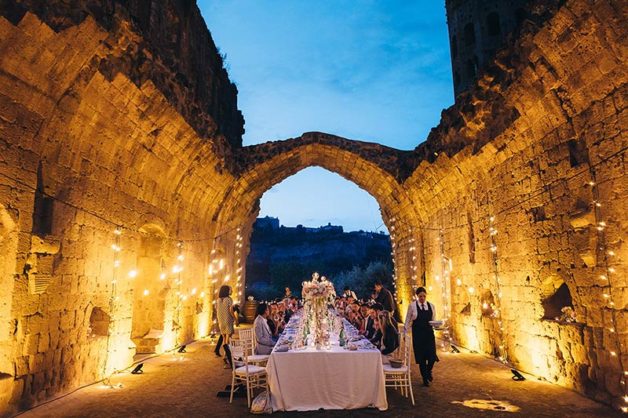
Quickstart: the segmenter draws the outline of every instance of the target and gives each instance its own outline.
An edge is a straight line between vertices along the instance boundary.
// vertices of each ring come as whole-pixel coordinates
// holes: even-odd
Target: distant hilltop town
[[[294,227],[281,226],[279,218],[267,216],[266,217],[258,218],[257,219],[254,225],[254,229],[261,232],[264,231],[276,231],[280,230],[288,234],[292,232],[297,233],[323,233],[340,234],[344,233],[343,227],[339,225],[332,225],[331,223],[318,227],[307,227],[300,224]],[[384,231],[376,232],[358,231],[348,232],[350,234],[365,236],[375,236],[377,237],[388,236]]]

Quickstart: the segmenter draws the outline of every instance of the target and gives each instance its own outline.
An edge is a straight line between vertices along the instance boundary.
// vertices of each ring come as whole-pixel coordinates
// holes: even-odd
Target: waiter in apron
[[[424,287],[420,287],[416,289],[417,299],[409,306],[405,322],[405,328],[406,332],[411,328],[414,354],[416,363],[419,364],[424,386],[428,387],[430,382],[433,380],[432,373],[432,369],[435,362],[439,360],[436,354],[436,348],[434,332],[432,327],[429,322],[435,319],[435,309],[434,305],[426,300],[426,291]]]

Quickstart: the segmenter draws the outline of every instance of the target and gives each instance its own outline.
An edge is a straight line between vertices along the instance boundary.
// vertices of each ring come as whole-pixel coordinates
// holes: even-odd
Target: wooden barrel
[[[251,323],[253,323],[255,319],[256,315],[257,308],[259,304],[259,302],[255,300],[251,301],[247,300],[244,305],[244,310],[243,312],[246,322]]]

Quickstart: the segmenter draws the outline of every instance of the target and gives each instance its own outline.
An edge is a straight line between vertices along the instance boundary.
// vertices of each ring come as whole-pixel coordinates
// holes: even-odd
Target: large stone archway
[[[304,133],[301,137],[242,148],[235,156],[236,164],[236,179],[225,196],[213,218],[220,227],[216,232],[215,247],[228,257],[227,269],[218,279],[234,286],[240,298],[244,298],[244,267],[249,244],[250,229],[259,210],[259,199],[270,188],[307,167],[318,166],[338,174],[357,185],[375,198],[379,205],[384,223],[391,233],[395,271],[395,283],[401,310],[403,314],[419,277],[419,261],[414,253],[413,232],[418,230],[421,221],[410,196],[399,181],[399,161],[412,156],[413,152],[397,150],[377,144],[351,140],[319,132]]]

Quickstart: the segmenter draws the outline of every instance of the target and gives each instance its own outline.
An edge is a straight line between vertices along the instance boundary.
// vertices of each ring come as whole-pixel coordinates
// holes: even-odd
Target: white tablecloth
[[[273,410],[290,411],[303,411],[323,409],[353,409],[371,407],[387,410],[387,402],[381,354],[378,349],[352,351],[346,350],[333,344],[331,349],[317,351],[314,347],[299,351],[275,352],[271,353],[267,366],[268,379]]]

